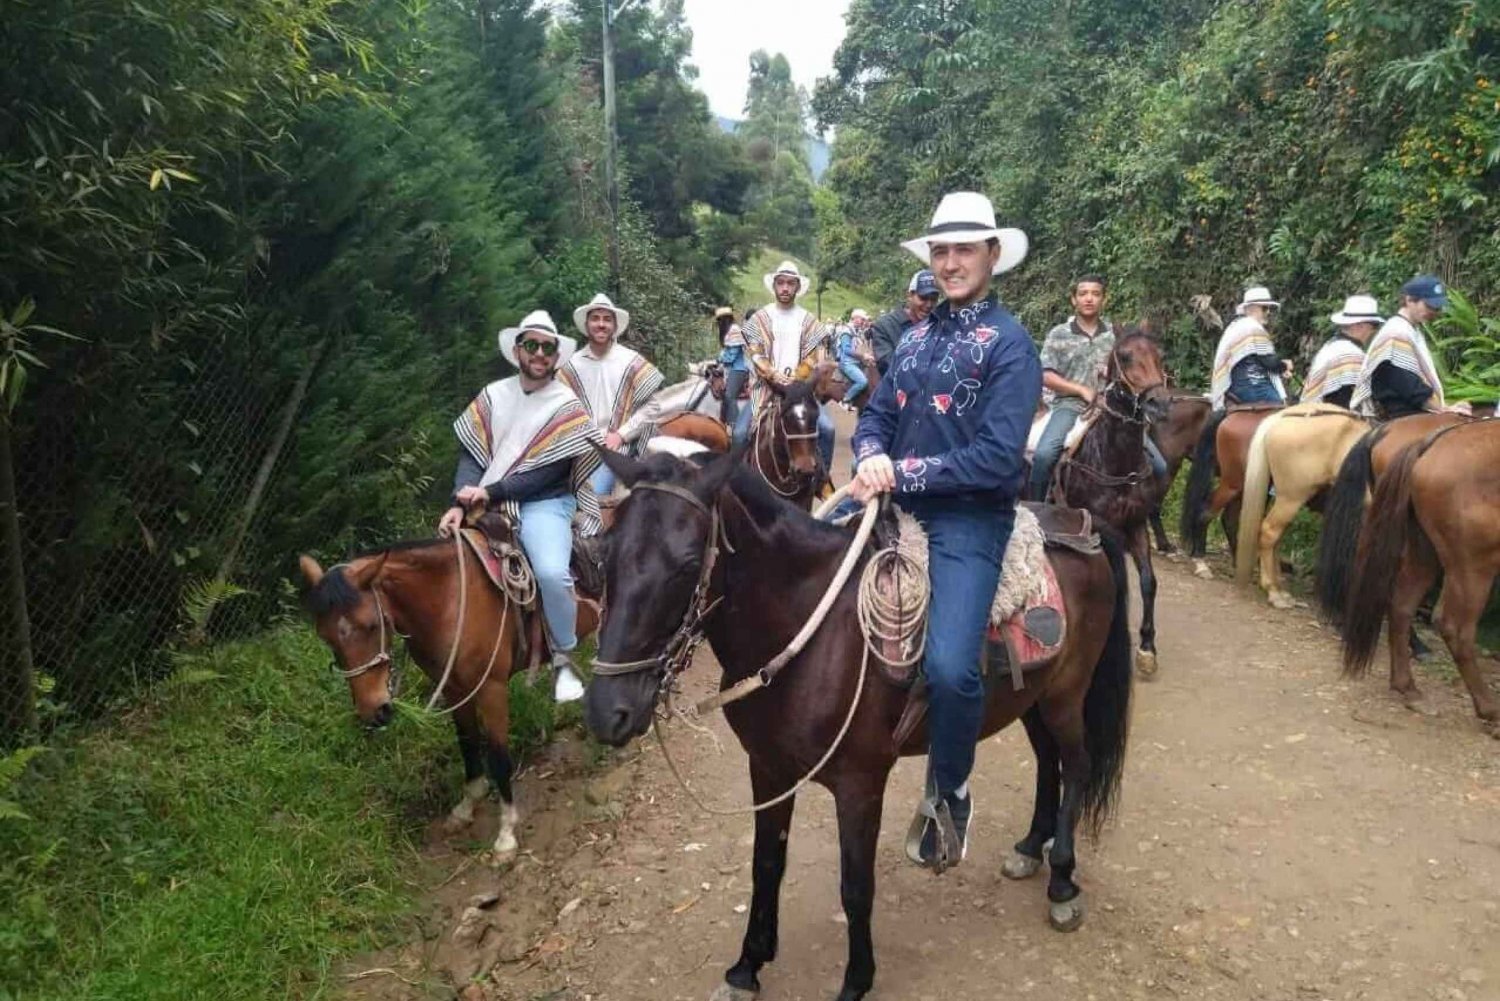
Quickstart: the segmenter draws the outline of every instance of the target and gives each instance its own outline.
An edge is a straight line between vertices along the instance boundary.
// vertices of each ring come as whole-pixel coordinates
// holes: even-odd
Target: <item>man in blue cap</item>
[[[1467,406],[1447,407],[1437,368],[1420,327],[1438,316],[1448,305],[1447,288],[1435,275],[1419,275],[1401,287],[1401,309],[1384,323],[1370,344],[1349,407],[1357,412],[1388,420],[1417,413],[1450,410],[1467,413]]]
[[[905,304],[883,315],[871,325],[869,337],[875,354],[877,369],[882,377],[886,376],[890,357],[905,332],[913,326],[925,320],[940,296],[938,285],[932,271],[924,268],[914,273],[909,283]]]

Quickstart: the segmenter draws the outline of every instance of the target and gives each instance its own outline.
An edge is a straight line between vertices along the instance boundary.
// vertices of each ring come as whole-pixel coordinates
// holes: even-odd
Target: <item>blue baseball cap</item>
[[[1441,310],[1446,309],[1449,303],[1446,286],[1437,276],[1428,274],[1415,277],[1401,287],[1401,295],[1420,300],[1433,309]]]
[[[935,277],[932,271],[928,269],[921,269],[914,273],[908,285],[908,292],[917,294],[923,298],[939,297],[940,293]]]

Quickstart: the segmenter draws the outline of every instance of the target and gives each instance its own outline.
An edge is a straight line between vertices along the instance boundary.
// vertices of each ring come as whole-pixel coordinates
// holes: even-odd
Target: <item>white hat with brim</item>
[[[785,275],[797,278],[799,285],[797,296],[799,297],[806,293],[810,285],[810,278],[802,274],[795,262],[786,259],[774,271],[763,276],[763,282],[767,290],[774,295],[775,291],[774,284],[776,277]]]
[[[1363,323],[1382,324],[1385,318],[1380,314],[1378,304],[1374,297],[1366,295],[1355,295],[1347,298],[1343,308],[1329,317],[1332,323],[1338,326],[1345,326]]]
[[[519,367],[516,351],[516,346],[522,334],[529,332],[542,334],[555,338],[559,343],[557,362],[559,367],[566,362],[577,347],[576,340],[558,333],[556,326],[550,315],[544,310],[536,310],[526,316],[518,326],[505,328],[499,332],[498,341],[500,353],[512,366]]]
[[[606,293],[597,293],[590,302],[574,310],[573,315],[575,326],[579,332],[587,336],[586,322],[589,314],[597,310],[607,310],[614,314],[616,321],[615,337],[619,337],[624,334],[630,324],[630,312],[615,305]]]
[[[1247,307],[1255,305],[1265,306],[1271,308],[1280,308],[1280,302],[1273,299],[1267,287],[1250,287],[1245,290],[1241,301],[1236,307],[1236,314],[1243,315]]]
[[[956,192],[945,195],[933,215],[928,233],[900,244],[926,264],[931,264],[931,245],[936,244],[984,243],[991,239],[999,241],[1000,253],[991,273],[997,275],[1012,270],[1024,260],[1029,250],[1029,239],[1021,229],[997,227],[993,206],[988,198],[978,192]]]

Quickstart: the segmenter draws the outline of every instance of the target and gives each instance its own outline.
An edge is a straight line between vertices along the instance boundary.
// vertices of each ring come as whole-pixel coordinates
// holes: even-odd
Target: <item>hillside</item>
[[[831,144],[810,134],[806,134],[804,140],[811,174],[815,182],[820,182],[831,161]],[[716,121],[720,129],[726,133],[734,134],[742,123],[738,120],[716,115]]]
[[[818,315],[820,319],[831,320],[844,317],[854,308],[863,307],[874,316],[890,308],[887,304],[865,291],[835,282],[825,287],[819,297],[816,278],[816,270],[803,260],[775,249],[764,249],[755,256],[745,270],[736,277],[734,307],[739,315],[744,309],[757,307],[769,301],[770,297],[763,282],[763,276],[771,271],[782,261],[791,258],[802,271],[814,280],[801,302],[804,307]]]

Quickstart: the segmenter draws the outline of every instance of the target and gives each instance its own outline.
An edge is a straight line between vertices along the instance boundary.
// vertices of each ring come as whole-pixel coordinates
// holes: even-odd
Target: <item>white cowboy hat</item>
[[[767,290],[774,294],[774,280],[777,276],[788,275],[797,278],[799,283],[798,297],[806,293],[810,285],[810,279],[806,276],[802,275],[796,263],[790,260],[784,260],[774,271],[763,276],[763,282]]]
[[[1259,305],[1274,308],[1279,308],[1281,304],[1272,298],[1271,294],[1267,288],[1262,286],[1253,286],[1245,290],[1241,301],[1236,307],[1237,315],[1243,315],[1246,307],[1254,305]]]
[[[1373,296],[1365,295],[1354,295],[1347,298],[1342,309],[1329,317],[1332,323],[1339,326],[1351,325],[1361,323],[1371,323],[1380,324],[1384,322],[1384,318],[1380,313],[1378,304]]]
[[[574,310],[573,315],[575,326],[580,333],[587,335],[586,321],[590,313],[597,310],[608,310],[614,314],[616,321],[615,337],[619,337],[624,334],[630,323],[630,313],[626,310],[616,306],[607,294],[600,292],[590,302]]]
[[[927,264],[931,262],[930,247],[933,242],[948,244],[985,242],[993,238],[999,241],[1000,254],[991,274],[998,275],[1014,268],[1024,260],[1029,248],[1029,239],[1022,230],[1013,228],[997,228],[993,205],[986,196],[975,192],[953,192],[945,195],[934,213],[927,235],[904,241],[901,245]]]
[[[539,333],[553,337],[559,342],[557,361],[558,368],[565,363],[576,349],[577,343],[575,339],[559,334],[552,318],[545,310],[537,310],[528,314],[521,322],[519,326],[502,329],[499,333],[498,340],[500,353],[512,366],[519,367],[516,351],[516,346],[521,334],[527,332]]]

